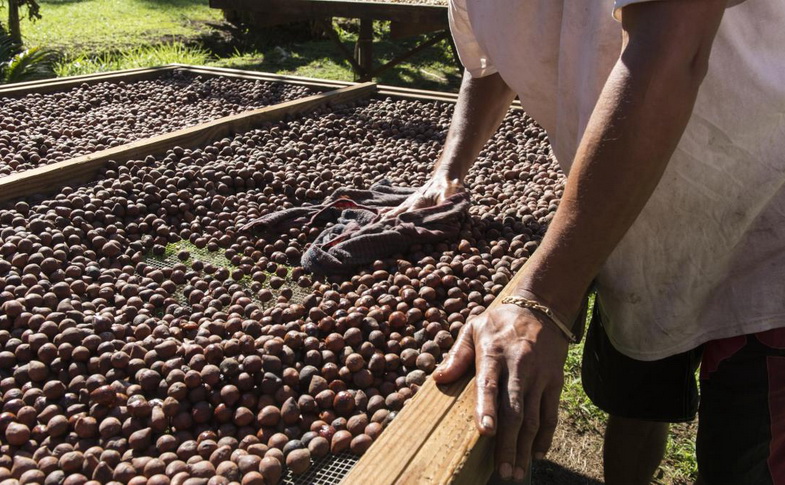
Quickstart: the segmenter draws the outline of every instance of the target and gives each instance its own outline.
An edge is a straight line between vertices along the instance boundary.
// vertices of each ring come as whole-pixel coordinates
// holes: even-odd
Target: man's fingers
[[[552,443],[553,436],[558,424],[558,408],[561,392],[561,386],[557,385],[551,385],[542,395],[540,415],[541,416],[540,425],[538,432],[534,439],[532,447],[532,454],[535,459],[541,459],[545,457]]]
[[[475,412],[475,416],[478,428],[481,434],[492,435],[495,433],[498,424],[497,417],[497,400],[499,392],[499,382],[501,375],[502,364],[498,355],[491,354],[483,352],[478,352],[475,359],[475,364],[477,371],[476,382],[477,396]]]
[[[418,195],[415,199],[408,199],[398,206],[387,210],[382,216],[386,219],[393,219],[406,212],[428,207],[429,205],[423,197]]]
[[[508,370],[511,374],[506,383],[501,389],[500,393],[498,417],[499,421],[495,447],[495,464],[500,477],[505,480],[513,479],[520,480],[515,474],[516,452],[518,437],[524,414],[522,398],[523,394],[517,370],[513,368]]]
[[[434,371],[433,375],[434,379],[437,383],[444,384],[453,382],[466,373],[473,364],[475,359],[475,353],[473,335],[473,327],[471,322],[470,322],[462,328],[460,333],[450,352],[442,364]]]
[[[382,214],[384,219],[394,219],[399,215],[407,210],[407,206],[400,205],[396,207],[385,210]]]
[[[540,427],[540,416],[541,402],[543,391],[541,388],[534,388],[528,391],[524,399],[524,407],[525,411],[518,438],[516,453],[516,459],[514,471],[514,476],[516,480],[523,480],[531,462],[532,450],[532,445]]]

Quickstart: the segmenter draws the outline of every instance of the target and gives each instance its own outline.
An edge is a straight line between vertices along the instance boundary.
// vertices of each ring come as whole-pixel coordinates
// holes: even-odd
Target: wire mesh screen
[[[181,241],[168,244],[163,255],[147,254],[144,259],[145,264],[158,268],[170,268],[178,264],[184,264],[188,266],[195,260],[231,270],[236,268],[226,256],[223,250],[211,251],[198,247],[187,241]],[[269,281],[274,274],[264,271],[266,278],[262,284],[263,288],[269,289],[274,297],[268,302],[261,302],[250,288],[252,281],[246,276],[236,282],[246,288],[250,297],[262,308],[273,305],[283,290],[288,287],[292,292],[292,296],[288,299],[290,303],[301,303],[305,297],[310,294],[310,289],[301,288],[290,276],[293,267],[287,266],[287,274],[284,285],[277,289],[271,287]],[[188,306],[188,302],[183,293],[184,285],[179,285],[174,296],[182,306]],[[177,255],[185,250],[189,255],[188,259],[182,260]]]
[[[287,472],[282,481],[282,485],[337,485],[348,473],[360,458],[347,452],[336,455],[330,454],[314,461],[309,469],[305,474],[298,476],[293,476],[291,472]]]
[[[324,457],[314,460],[308,471],[304,475],[294,476],[288,470],[281,481],[281,485],[337,485],[348,473],[360,458],[347,452],[337,455],[328,454]],[[236,267],[226,257],[222,250],[214,251],[199,248],[186,241],[181,241],[168,244],[163,255],[147,254],[144,259],[145,264],[161,269],[173,267],[178,264],[184,264],[188,266],[195,260],[232,270]],[[275,290],[267,283],[271,274],[267,273],[268,278],[262,285],[273,292],[274,297],[271,301],[264,303],[253,297],[254,301],[262,307],[273,304],[283,288],[287,287],[292,290],[292,297],[288,300],[292,303],[300,303],[310,292],[306,289],[300,288],[287,274],[285,286]],[[174,296],[181,305],[188,306],[188,301],[183,292],[184,285],[179,285]],[[245,287],[250,287],[250,281],[247,276],[237,282]],[[190,256],[184,260],[177,255],[186,250]],[[288,267],[290,273],[292,268]]]

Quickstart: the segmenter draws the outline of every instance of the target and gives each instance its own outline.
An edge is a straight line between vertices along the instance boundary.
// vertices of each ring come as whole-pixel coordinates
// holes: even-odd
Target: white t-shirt
[[[785,326],[785,0],[750,0],[727,9],[713,46],[709,70],[700,90],[691,119],[659,185],[633,225],[597,275],[601,304],[606,314],[609,337],[620,352],[640,360],[655,360],[688,350],[707,341]],[[568,173],[584,129],[621,47],[621,26],[610,13],[638,0],[450,0],[450,23],[461,60],[473,76],[480,77],[497,72],[518,94],[525,110],[547,130],[556,158]]]

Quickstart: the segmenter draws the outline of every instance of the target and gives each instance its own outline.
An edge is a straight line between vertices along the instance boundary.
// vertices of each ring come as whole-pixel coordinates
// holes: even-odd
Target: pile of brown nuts
[[[419,389],[450,348],[466,319],[483,311],[535,249],[562,195],[563,178],[551,156],[545,133],[522,113],[510,113],[466,179],[474,202],[458,240],[412,247],[408,253],[384,257],[350,277],[309,275],[298,266],[301,255],[322,227],[294,228],[283,234],[258,236],[240,233],[238,228],[254,218],[281,209],[319,201],[341,186],[367,187],[384,177],[399,185],[415,186],[426,181],[443,142],[452,112],[450,104],[387,100],[367,101],[265,126],[194,150],[175,147],[163,157],[108,164],[95,184],[64,188],[56,196],[31,198],[0,210],[0,485],[28,483],[76,485],[102,483],[166,485],[278,484],[285,471],[302,475],[316,458],[348,451],[361,455]],[[149,264],[149,255],[163,255],[171,243],[183,240],[210,251],[220,251],[232,263],[229,268],[177,253],[182,262],[163,268]]]
[[[205,78],[182,71],[176,71],[167,77],[135,82],[104,82],[92,85],[85,84],[67,91],[48,94],[31,94],[18,99],[0,98],[0,177],[21,171],[91,153],[140,139],[166,133],[251,109],[300,98],[314,93],[305,87],[279,83],[226,78]]]

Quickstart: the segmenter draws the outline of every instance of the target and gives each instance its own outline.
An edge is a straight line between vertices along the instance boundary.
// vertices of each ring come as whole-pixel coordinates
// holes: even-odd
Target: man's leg
[[[599,303],[595,307],[591,324],[587,333],[582,366],[582,383],[587,395],[596,406],[610,415],[605,441],[604,454],[606,483],[610,485],[649,484],[664,454],[670,422],[681,422],[693,420],[699,403],[695,375],[703,351],[699,348],[656,361],[641,361],[627,357],[614,348],[604,329],[603,318]]]
[[[607,485],[649,485],[652,478],[664,455],[668,435],[669,423],[656,422],[609,416],[604,443],[604,477]]]

